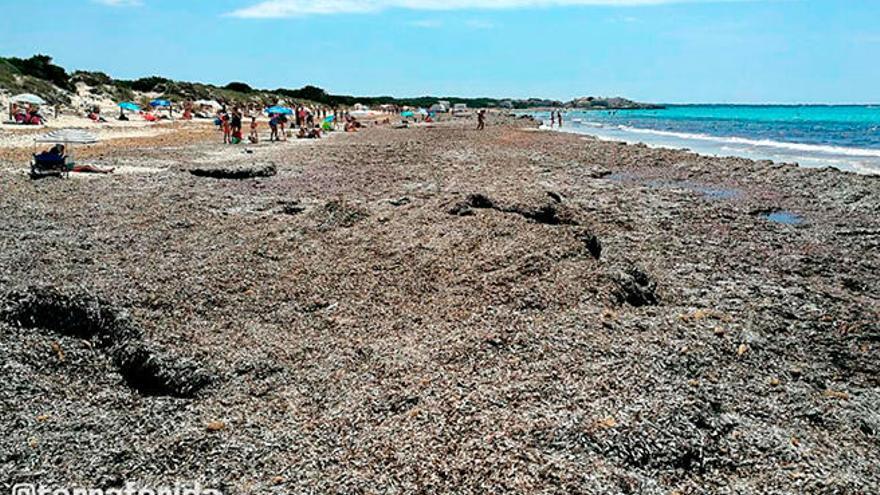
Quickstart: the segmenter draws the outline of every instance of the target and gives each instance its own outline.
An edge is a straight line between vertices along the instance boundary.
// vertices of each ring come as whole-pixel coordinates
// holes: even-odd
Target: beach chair
[[[41,154],[33,154],[30,173],[32,178],[40,178],[52,176],[60,177],[64,177],[68,176],[72,164],[68,164],[67,156],[57,157],[59,156],[48,156]]]
[[[50,176],[64,177],[68,176],[70,171],[74,169],[75,162],[73,145],[85,145],[98,143],[97,137],[80,129],[59,129],[34,139],[34,152],[31,164],[31,177],[35,179]],[[64,145],[63,155],[44,153],[36,153],[37,147],[42,144]]]

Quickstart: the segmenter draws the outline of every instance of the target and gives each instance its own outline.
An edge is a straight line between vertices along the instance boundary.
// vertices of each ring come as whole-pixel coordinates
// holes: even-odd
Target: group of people
[[[158,116],[149,110],[142,110],[135,112],[138,114],[145,120],[149,122],[156,122],[170,117],[163,116]],[[92,120],[96,122],[107,122],[104,118],[100,117],[99,111],[101,110],[96,107],[94,113],[89,113],[87,116]],[[117,118],[118,121],[130,121],[130,119],[122,108],[120,108],[120,112]]]
[[[288,137],[288,128],[294,131],[290,136],[299,139],[320,139],[325,132],[341,129],[347,132],[357,132],[364,124],[348,111],[328,107],[310,108],[299,105],[292,108],[278,107],[270,107],[268,117],[269,135],[268,140],[272,142],[279,141],[286,141]],[[233,107],[230,112],[222,102],[215,115],[215,123],[222,132],[224,144],[240,144],[244,139],[242,128],[245,119],[250,119],[250,132],[246,139],[253,145],[260,141],[260,124],[258,120],[263,108],[254,104]],[[421,115],[421,122],[430,123],[435,121],[434,114],[422,111],[417,115],[413,112],[402,114],[418,121]],[[485,129],[487,121],[487,110],[481,109],[477,114],[477,130]],[[391,124],[391,119],[387,118],[382,122],[377,121],[376,124]],[[402,126],[408,124],[407,119],[404,119]],[[271,111],[278,108],[277,112]],[[561,123],[561,113],[559,117]]]
[[[24,108],[14,103],[11,105],[11,120],[18,124],[27,125],[41,125],[44,123],[45,119],[40,112],[38,107],[29,104]]]
[[[355,132],[363,126],[357,119],[348,112],[342,112],[337,109],[322,108],[312,109],[303,106],[299,106],[283,112],[269,113],[268,125],[270,130],[269,141],[287,141],[287,128],[298,129],[295,137],[299,139],[321,139],[323,132],[335,130],[341,124],[346,132]],[[224,106],[216,112],[215,123],[222,131],[224,144],[240,144],[243,140],[243,120],[250,119],[250,132],[247,138],[252,145],[260,141],[258,116],[261,112],[260,107],[250,106],[243,108],[236,106],[230,111]]]
[[[550,127],[553,128],[554,124],[558,124],[558,127],[561,128],[563,127],[563,114],[561,110],[552,110],[550,116]]]
[[[218,113],[216,121],[222,129],[223,135],[223,140],[224,144],[238,144],[242,142],[243,138],[242,133],[243,119],[243,115],[240,109],[236,107],[231,112],[227,112],[225,109],[221,109]],[[255,117],[252,122],[252,126],[255,125]],[[251,131],[251,137],[255,133]]]

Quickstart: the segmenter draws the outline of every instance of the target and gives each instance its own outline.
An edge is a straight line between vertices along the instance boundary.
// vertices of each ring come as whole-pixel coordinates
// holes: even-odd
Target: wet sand
[[[228,493],[874,493],[880,485],[880,326],[880,182],[877,178],[597,141],[580,136],[534,131],[534,124],[494,117],[482,134],[463,121],[406,129],[376,128],[319,141],[223,147],[212,131],[164,135],[87,151],[91,164],[159,170],[81,180],[30,180],[23,174],[3,174],[0,219],[0,367],[0,488],[19,482],[109,487],[195,481]],[[195,177],[191,168],[271,166],[278,174],[258,179],[229,180]],[[24,167],[3,154],[0,169]]]

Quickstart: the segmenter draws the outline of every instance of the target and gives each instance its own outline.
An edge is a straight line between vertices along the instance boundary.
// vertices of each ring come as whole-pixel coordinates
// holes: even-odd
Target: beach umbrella
[[[401,115],[403,117],[414,117],[414,112],[410,111],[404,111],[406,112],[402,112]]]
[[[133,111],[140,111],[141,109],[137,104],[130,102],[122,102],[117,105],[121,108],[121,109]]]
[[[287,107],[277,106],[266,108],[265,112],[269,114],[278,114],[291,115],[293,114],[293,110]]]
[[[84,145],[93,144],[98,142],[98,138],[94,135],[82,129],[75,129],[67,128],[52,131],[44,135],[34,138],[34,154],[36,154],[37,143],[63,144],[67,149],[68,158],[70,159],[69,166],[76,162],[75,161],[72,144]]]
[[[325,123],[331,123],[335,120],[335,116],[331,115],[327,117],[324,120]]]
[[[10,100],[10,102],[15,103],[24,103],[38,105],[45,105],[47,102],[40,97],[36,95],[32,94],[18,94],[20,95],[13,96]]]
[[[171,102],[167,100],[163,99],[158,99],[151,101],[150,104],[153,107],[171,107]]]
[[[82,129],[57,129],[34,139],[36,143],[69,144],[93,144],[98,142],[98,138],[94,135]]]
[[[419,107],[418,112],[421,115],[425,115],[425,116],[429,115],[429,113],[426,109],[422,108],[420,108]]]

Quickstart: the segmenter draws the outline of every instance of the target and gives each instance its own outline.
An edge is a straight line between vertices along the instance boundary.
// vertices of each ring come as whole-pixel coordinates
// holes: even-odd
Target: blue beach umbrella
[[[411,111],[404,111],[406,112],[402,112],[401,115],[403,117],[414,117],[414,113]]]
[[[161,99],[158,99],[151,101],[150,104],[153,107],[171,107],[171,102],[167,100]]]
[[[325,123],[331,123],[335,120],[335,116],[331,115],[327,117],[324,120]]]
[[[130,102],[122,102],[117,105],[121,108],[121,109],[133,111],[140,111],[141,109],[137,104]]]
[[[269,114],[278,114],[291,115],[293,114],[293,110],[289,108],[285,107],[277,106],[266,108],[265,112]]]

